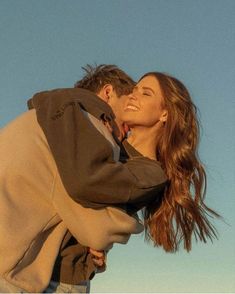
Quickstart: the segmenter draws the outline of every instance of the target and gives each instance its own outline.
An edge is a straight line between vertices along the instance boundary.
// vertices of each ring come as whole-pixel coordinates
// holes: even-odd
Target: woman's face
[[[167,117],[167,112],[164,108],[164,100],[158,80],[153,76],[146,76],[138,82],[134,89],[132,94],[128,95],[124,104],[124,108],[122,120],[126,123],[131,127],[138,126],[152,127],[156,125],[160,121],[164,122]]]

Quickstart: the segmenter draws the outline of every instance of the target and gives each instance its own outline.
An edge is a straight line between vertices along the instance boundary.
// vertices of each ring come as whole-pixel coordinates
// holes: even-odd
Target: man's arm
[[[137,234],[143,231],[143,225],[135,218],[128,215],[123,211],[117,208],[112,207],[97,209],[85,208],[67,195],[66,190],[62,194],[63,185],[59,177],[53,193],[53,204],[58,214],[64,222],[67,228],[80,244],[98,250],[109,250],[113,245],[113,243],[118,243],[125,244],[129,241],[130,234]]]
[[[64,186],[71,198],[85,206],[94,208],[105,207],[106,205],[130,202],[148,196],[153,193],[155,188],[165,182],[166,178],[161,168],[157,163],[142,157],[132,159],[124,164],[114,161],[112,146],[87,118],[84,114],[82,110],[88,110],[91,112],[95,104],[99,108],[100,99],[89,91],[78,91],[81,89],[64,89],[39,93],[33,99],[33,104],[36,109],[38,121],[44,132],[53,155],[61,178]],[[88,102],[92,101],[92,107]]]

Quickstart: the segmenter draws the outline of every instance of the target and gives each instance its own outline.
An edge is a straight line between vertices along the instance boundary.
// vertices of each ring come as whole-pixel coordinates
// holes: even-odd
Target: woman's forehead
[[[156,93],[160,91],[160,85],[156,77],[155,77],[151,75],[150,75],[148,76],[147,76],[143,78],[137,83],[136,87],[139,88],[139,87],[141,88],[150,89]]]

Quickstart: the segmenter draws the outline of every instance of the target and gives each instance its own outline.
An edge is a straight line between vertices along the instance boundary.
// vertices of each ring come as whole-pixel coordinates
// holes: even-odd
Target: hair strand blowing
[[[220,217],[216,212],[206,206],[204,202],[206,190],[206,174],[204,168],[199,159],[197,149],[199,141],[199,128],[197,116],[197,110],[191,99],[190,94],[182,83],[178,80],[166,74],[157,72],[149,72],[144,77],[151,75],[157,78],[160,85],[168,115],[161,138],[157,147],[157,156],[167,176],[169,181],[160,203],[153,204],[153,202],[144,209],[146,239],[153,241],[155,246],[162,246],[166,252],[174,252],[178,250],[181,242],[183,242],[185,250],[190,251],[192,246],[192,237],[194,234],[195,239],[206,243],[208,238],[212,241],[214,237],[217,238],[217,234],[216,230],[207,217]]]

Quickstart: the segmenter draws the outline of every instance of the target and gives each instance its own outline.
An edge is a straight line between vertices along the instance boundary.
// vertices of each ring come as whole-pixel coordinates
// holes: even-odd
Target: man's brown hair
[[[94,66],[88,65],[82,68],[85,72],[84,77],[73,86],[73,87],[86,89],[96,93],[100,91],[105,84],[111,84],[117,94],[117,96],[126,95],[132,92],[133,88],[136,84],[130,76],[129,76],[122,70],[115,65],[108,65],[103,64]]]

